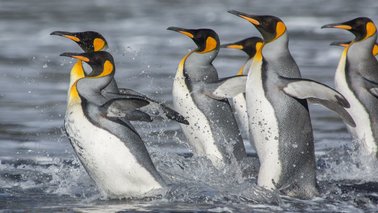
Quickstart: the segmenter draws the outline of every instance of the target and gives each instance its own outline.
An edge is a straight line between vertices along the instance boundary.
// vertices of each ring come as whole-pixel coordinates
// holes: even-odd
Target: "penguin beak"
[[[64,37],[76,42],[80,42],[80,38],[77,37],[77,35],[76,37],[74,33],[62,31],[55,31],[49,34],[51,35],[55,35]]]
[[[242,50],[243,48],[243,46],[239,44],[231,43],[227,44],[224,44],[220,45],[220,48],[225,48],[234,49],[238,49]]]
[[[79,53],[69,53],[65,52],[67,53],[63,53],[59,55],[62,56],[73,58],[78,59],[85,62],[90,62],[90,59],[87,57],[86,57]]]
[[[351,41],[337,41],[333,42],[329,45],[334,46],[348,47],[350,45]]]
[[[230,13],[237,16],[242,18],[248,21],[253,24],[253,25],[258,26],[260,25],[260,21],[258,20],[257,16],[248,14],[234,10],[229,10],[231,11],[227,11]]]
[[[352,30],[352,26],[349,25],[344,23],[335,23],[333,24],[328,24],[321,27],[321,29],[328,28],[335,28],[347,30],[350,31],[348,30]]]
[[[169,30],[181,33],[182,34],[187,36],[188,37],[193,39],[194,37],[194,35],[193,30],[186,29],[177,27],[168,27],[167,30]]]

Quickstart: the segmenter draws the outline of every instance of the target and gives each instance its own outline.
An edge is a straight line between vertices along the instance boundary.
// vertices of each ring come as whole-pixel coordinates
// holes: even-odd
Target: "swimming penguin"
[[[324,25],[322,28],[335,28],[347,30],[351,32],[355,35],[355,39],[344,49],[337,68],[335,76],[335,84],[337,89],[344,95],[351,105],[348,111],[356,122],[356,126],[347,125],[348,129],[351,133],[353,137],[357,139],[361,145],[362,150],[369,155],[378,157],[377,151],[378,141],[378,91],[378,63],[373,52],[375,43],[377,36],[377,30],[375,25],[371,19],[364,17],[361,17],[342,23]]]
[[[150,103],[142,109],[138,109],[137,111],[129,111],[124,117],[130,121],[145,121],[149,122],[153,120],[152,117],[165,117],[169,119],[174,120],[181,123],[188,124],[188,123],[183,117],[173,110],[164,104],[149,98],[142,94],[131,89],[119,88],[118,87],[114,77],[111,82],[106,88],[104,88],[101,92],[104,96],[108,96],[112,94],[117,93],[131,96],[144,99]],[[64,37],[69,39],[73,41],[79,45],[85,52],[94,52],[103,50],[108,47],[108,44],[104,37],[100,33],[92,31],[78,32],[54,31],[49,35],[55,35]],[[92,70],[92,72],[88,74],[85,74],[81,60],[77,60],[71,71],[70,89],[76,78],[73,73],[82,73],[88,76],[96,76],[99,74]]]
[[[173,85],[173,101],[175,109],[189,121],[190,125],[180,125],[191,147],[194,154],[207,157],[215,167],[219,169],[231,163],[235,159],[239,161],[246,157],[246,153],[242,138],[230,106],[227,100],[215,100],[210,97],[209,89],[212,83],[218,81],[218,74],[212,63],[219,51],[219,39],[217,33],[210,29],[187,29],[175,27],[169,27],[168,30],[176,31],[187,36],[193,40],[198,47],[183,57],[178,66]]]
[[[299,68],[292,57],[288,48],[288,36],[285,24],[279,18],[272,16],[251,15],[235,11],[228,11],[231,13],[249,21],[256,27],[263,36],[264,42],[258,48],[247,77],[243,76],[225,79],[213,93],[217,96],[231,97],[242,92],[246,92],[247,110],[249,116],[250,134],[254,139],[256,149],[260,162],[260,168],[258,176],[258,185],[270,189],[276,189],[288,195],[305,199],[318,195],[318,190],[316,185],[314,142],[311,122],[307,104],[307,100],[322,104],[338,112],[344,119],[353,124],[353,120],[344,108],[350,106],[343,96],[334,90],[324,85],[314,81],[301,78]]]
[[[261,46],[263,42],[262,38],[256,37],[250,37],[237,42],[232,43],[224,44],[219,47],[223,48],[238,49],[246,53],[248,55],[248,59],[240,69],[236,75],[247,75],[253,59],[255,55],[256,51],[256,46]],[[247,112],[246,101],[244,93],[241,93],[232,98],[232,106],[235,112],[236,117],[238,120],[241,128],[247,135],[249,131],[248,120],[248,116]],[[250,139],[250,144],[255,151],[255,148],[252,137]]]
[[[69,136],[72,145],[80,160],[90,176],[101,190],[110,198],[137,197],[141,197],[152,190],[164,188],[165,184],[155,167],[141,138],[132,125],[122,117],[118,117],[114,112],[123,112],[124,108],[129,109],[142,107],[150,103],[142,99],[119,95],[115,95],[111,98],[101,95],[101,91],[112,81],[115,70],[115,65],[112,57],[108,52],[99,51],[101,52],[81,53],[64,53],[60,55],[81,60],[89,64],[93,70],[102,74],[92,77],[87,77],[81,72],[75,73],[76,78],[70,90],[69,96],[69,100],[65,117],[65,129]]]

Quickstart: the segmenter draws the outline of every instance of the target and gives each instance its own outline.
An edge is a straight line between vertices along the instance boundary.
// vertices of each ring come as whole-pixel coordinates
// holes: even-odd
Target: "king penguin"
[[[242,76],[227,79],[212,93],[217,96],[231,97],[242,92],[246,92],[247,109],[250,129],[250,137],[253,137],[260,163],[260,167],[257,181],[258,185],[268,189],[276,189],[288,195],[304,199],[319,195],[316,182],[314,143],[311,121],[307,104],[307,100],[322,104],[340,114],[342,118],[353,124],[353,120],[343,107],[350,107],[344,97],[336,91],[324,85],[311,80],[302,79],[299,69],[288,49],[288,36],[285,24],[279,18],[272,16],[251,15],[236,11],[228,11],[231,13],[247,20],[255,26],[263,36],[264,42],[258,49],[248,73],[247,77]]]
[[[348,46],[350,45],[352,41],[335,41],[337,42],[333,42],[329,45],[336,46],[338,46],[346,48],[346,47],[350,47]],[[372,53],[375,57],[376,56],[378,55],[378,43],[375,43],[373,48]]]
[[[254,57],[256,53],[256,47],[262,46],[263,40],[258,37],[251,37],[232,43],[224,44],[220,46],[222,48],[237,49],[241,50],[247,54],[248,58],[239,70],[237,75],[247,75],[252,62]],[[242,130],[247,134],[249,133],[248,118],[245,94],[241,93],[232,98],[232,105],[235,115],[238,120]],[[255,148],[252,137],[249,140],[252,147],[255,151]]]
[[[125,119],[128,119],[130,121],[145,121],[149,122],[153,120],[152,116],[153,117],[164,117],[184,124],[188,124],[187,120],[182,116],[164,104],[154,100],[142,94],[131,89],[119,88],[113,76],[111,83],[105,88],[100,92],[105,96],[111,96],[114,94],[120,94],[127,95],[131,97],[142,98],[151,103],[140,109],[133,111],[129,111],[125,114]],[[108,43],[104,37],[100,33],[93,31],[76,32],[58,31],[54,31],[49,35],[55,35],[64,37],[70,39],[76,43],[87,53],[100,51],[105,49],[108,47]],[[76,78],[75,73],[83,73],[87,76],[96,76],[100,74],[94,70],[90,73],[86,74],[83,68],[82,60],[77,60],[71,71],[71,78],[69,86],[70,89]]]
[[[69,93],[69,100],[65,118],[65,128],[76,153],[88,173],[102,191],[110,198],[141,197],[152,190],[164,188],[165,184],[163,180],[153,164],[146,148],[140,136],[127,120],[114,116],[114,111],[123,111],[124,106],[128,109],[133,107],[138,108],[148,104],[148,102],[142,99],[131,98],[127,96],[115,95],[111,98],[102,96],[101,91],[112,81],[115,70],[115,65],[112,57],[108,52],[99,51],[101,52],[81,53],[65,53],[61,55],[81,60],[89,64],[93,70],[101,74],[94,77],[87,77],[81,72],[77,73]]]
[[[346,125],[354,138],[358,140],[362,151],[368,155],[378,157],[377,149],[378,143],[378,81],[378,63],[374,55],[374,47],[377,36],[377,30],[375,25],[372,20],[366,17],[361,17],[345,22],[325,25],[321,28],[335,28],[347,30],[351,32],[355,35],[355,39],[348,45],[344,49],[337,68],[335,76],[335,84],[337,89],[344,95],[351,105],[348,111],[356,122],[356,126]]]
[[[220,47],[218,35],[212,29],[188,29],[173,27],[169,27],[168,30],[176,31],[187,36],[193,40],[198,47],[183,57],[178,66],[173,85],[173,101],[175,109],[189,121],[190,125],[180,125],[195,155],[207,157],[216,168],[220,169],[226,165],[232,163],[235,159],[239,162],[246,157],[246,153],[242,138],[230,105],[226,99],[222,100],[214,100],[208,95],[211,95],[208,89],[211,87],[211,83],[218,81],[218,75],[216,70],[212,63],[218,53]]]

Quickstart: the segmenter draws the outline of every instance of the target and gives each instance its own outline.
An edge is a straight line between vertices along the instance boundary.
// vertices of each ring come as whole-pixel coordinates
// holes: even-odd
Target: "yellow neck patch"
[[[246,16],[240,15],[240,17],[250,22],[256,26],[260,25],[260,22],[255,19],[251,18]]]
[[[103,67],[104,67],[102,73],[100,75],[96,76],[97,78],[106,76],[112,74],[114,70],[114,67],[112,63],[108,60],[106,60]]]
[[[69,35],[64,35],[64,37],[65,37],[72,40],[76,42],[80,42],[80,39],[78,37]]]
[[[190,56],[189,55],[193,53],[194,51],[195,50],[191,51],[186,55],[182,58],[178,66],[178,72],[181,72],[179,71],[183,72],[186,59]]]
[[[241,45],[234,44],[232,45],[227,45],[226,48],[237,49],[243,49],[243,46]]]
[[[280,21],[278,23],[277,21],[276,30],[276,34],[275,39],[276,39],[283,35],[286,31],[286,27],[284,23]]]
[[[262,61],[263,55],[262,56],[262,51],[264,44],[263,42],[257,42],[256,45],[256,53],[254,57],[254,60],[261,61]]]
[[[71,70],[70,77],[72,83],[73,83],[82,78],[85,77],[85,73],[82,65],[82,61],[80,60],[78,60],[74,65]]]
[[[375,23],[369,22],[366,24],[366,35],[365,39],[370,37],[376,33],[376,26],[373,24]]]
[[[78,60],[75,64],[71,70],[70,77],[70,81],[72,84],[70,87],[68,103],[70,104],[75,103],[77,103],[81,101],[78,93],[76,85],[78,81],[79,80],[85,77],[85,73],[83,69],[82,62],[83,61]]]
[[[76,81],[71,87],[70,89],[69,96],[68,104],[80,103],[81,101],[79,94],[77,90],[77,82],[79,81]]]
[[[99,38],[95,38],[93,42],[94,51],[98,51],[102,50],[105,46],[105,42],[104,40]]]
[[[217,46],[217,41],[212,37],[208,37],[206,40],[205,49],[199,53],[206,53],[214,50]]]

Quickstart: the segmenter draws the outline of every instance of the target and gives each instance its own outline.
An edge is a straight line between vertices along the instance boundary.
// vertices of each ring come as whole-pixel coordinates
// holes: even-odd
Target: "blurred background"
[[[8,202],[4,206],[9,207],[14,199],[25,202],[25,207],[35,202],[24,197],[33,188],[33,193],[42,194],[50,193],[74,197],[89,189],[74,190],[76,182],[95,190],[92,183],[76,160],[63,128],[66,94],[69,78],[69,74],[73,61],[58,55],[64,52],[81,52],[80,48],[71,40],[48,35],[56,30],[77,32],[91,30],[100,32],[107,40],[117,66],[116,78],[120,87],[131,88],[171,105],[171,94],[173,79],[179,61],[189,50],[195,48],[195,44],[184,36],[165,29],[170,26],[190,28],[212,28],[218,33],[222,42],[231,42],[252,36],[260,36],[256,29],[248,22],[226,12],[231,9],[239,10],[243,12],[278,16],[286,23],[290,38],[290,49],[302,72],[303,77],[312,79],[333,86],[333,78],[342,49],[338,47],[328,46],[332,41],[353,39],[352,34],[339,30],[319,29],[325,24],[349,20],[359,16],[367,16],[378,23],[378,2],[374,0],[304,0],[246,0],[242,1],[206,0],[177,1],[173,0],[148,0],[142,1],[120,0],[107,1],[103,0],[85,1],[67,0],[63,1],[53,0],[0,0],[0,208],[2,199]],[[333,159],[329,153],[352,146],[351,138],[342,122],[336,114],[318,106],[311,106],[317,156],[327,156],[318,161],[319,167],[332,164],[336,166],[321,170],[318,176],[322,179],[342,179],[367,177],[365,172],[356,172],[349,166],[340,167],[337,159]],[[163,149],[173,152],[189,152],[178,124],[172,122],[154,123],[148,124],[136,124],[152,152]],[[221,77],[234,75],[247,58],[245,54],[234,50],[223,49],[214,63]]]

